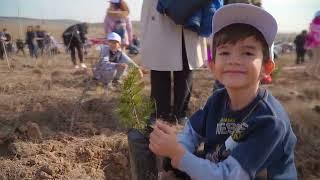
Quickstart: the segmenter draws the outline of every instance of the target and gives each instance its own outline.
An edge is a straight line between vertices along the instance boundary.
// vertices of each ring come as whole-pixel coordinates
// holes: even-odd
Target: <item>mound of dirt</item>
[[[122,133],[117,135],[108,137],[104,135],[91,137],[92,138],[78,138],[65,136],[57,137],[54,139],[46,140],[41,143],[37,143],[18,141],[10,144],[9,149],[10,154],[7,158],[1,157],[0,160],[0,177],[34,179],[120,179],[118,180],[129,179],[129,172],[125,172],[129,167],[126,136]]]

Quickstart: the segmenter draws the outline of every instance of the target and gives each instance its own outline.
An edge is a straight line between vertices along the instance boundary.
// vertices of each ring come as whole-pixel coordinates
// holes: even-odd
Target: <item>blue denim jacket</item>
[[[291,127],[290,120],[282,105],[265,89],[259,89],[258,94],[254,100],[243,109],[236,111],[231,110],[228,104],[229,96],[225,88],[216,90],[209,99],[204,107],[193,114],[187,122],[183,131],[177,135],[178,142],[182,144],[186,151],[182,157],[178,165],[178,169],[188,174],[193,179],[209,180],[213,179],[236,180],[245,180],[254,179],[259,172],[267,169],[268,179],[297,180],[297,175],[294,158],[294,150],[297,139]],[[204,143],[205,159],[197,157],[193,154],[198,148],[201,143]]]
[[[184,27],[190,30],[195,32],[200,36],[205,37],[209,37],[212,33],[212,19],[214,14],[219,8],[223,6],[224,0],[212,0],[212,3],[196,12],[190,17],[184,25]],[[157,9],[158,13],[164,14],[165,10],[164,7],[166,7],[169,2],[169,0],[158,0]]]

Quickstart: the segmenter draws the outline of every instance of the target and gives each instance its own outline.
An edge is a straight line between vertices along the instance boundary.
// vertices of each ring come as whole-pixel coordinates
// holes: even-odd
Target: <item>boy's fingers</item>
[[[155,129],[150,135],[150,140],[156,140],[160,138],[157,132],[156,131]]]
[[[157,126],[156,125],[153,132],[157,139],[158,138],[160,139],[166,136],[166,133],[163,131]]]
[[[153,144],[150,143],[149,145],[149,149],[153,152],[155,153],[155,149]]]
[[[153,151],[151,152],[157,153],[159,150],[159,145],[155,143],[150,142],[149,144],[149,148]]]
[[[154,141],[150,141],[149,145],[152,145],[153,147],[157,145],[156,144]]]
[[[157,127],[165,133],[167,134],[171,134],[173,131],[171,127],[159,121],[157,121],[156,124]]]

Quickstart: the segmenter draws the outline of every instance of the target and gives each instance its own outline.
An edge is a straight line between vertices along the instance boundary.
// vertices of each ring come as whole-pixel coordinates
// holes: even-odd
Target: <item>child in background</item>
[[[121,38],[117,33],[113,32],[108,34],[107,39],[107,44],[109,45],[104,45],[101,50],[99,62],[95,65],[94,75],[95,79],[96,79],[102,82],[106,85],[108,85],[111,81],[113,85],[114,86],[118,86],[120,82],[121,77],[124,75],[128,67],[132,67],[139,68],[139,66],[130,59],[121,49],[120,42],[121,44]],[[143,77],[143,72],[139,69],[141,77]]]

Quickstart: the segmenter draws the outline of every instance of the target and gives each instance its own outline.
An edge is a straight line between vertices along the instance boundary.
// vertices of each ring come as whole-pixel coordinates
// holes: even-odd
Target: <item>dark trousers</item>
[[[16,54],[18,54],[21,50],[24,56],[25,54],[24,48],[18,48]]]
[[[296,52],[297,59],[296,60],[296,64],[299,64],[304,62],[305,52],[305,50],[303,49],[297,49]]]
[[[38,46],[38,50],[41,56],[43,56],[44,50],[44,41],[42,40],[38,40],[37,42]]]
[[[184,38],[183,38],[182,45],[182,53],[183,71],[174,71],[173,74],[173,108],[171,105],[171,97],[172,71],[159,71],[151,70],[151,98],[155,99],[156,105],[156,112],[153,114],[157,117],[160,117],[166,119],[170,119],[173,115],[173,118],[181,118],[185,116],[188,109],[188,105],[190,100],[192,87],[192,72],[189,68],[186,52]]]
[[[38,57],[37,46],[36,45],[32,43],[28,43],[29,52],[31,57],[33,57],[37,58]]]
[[[0,59],[3,60],[4,58],[4,52],[5,48],[4,50],[5,47],[2,41],[0,41]]]
[[[74,65],[78,64],[76,62],[76,52],[75,52],[77,49],[78,56],[80,63],[83,63],[83,49],[82,44],[78,43],[71,43],[69,48],[71,53],[71,59]]]

